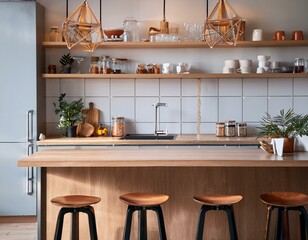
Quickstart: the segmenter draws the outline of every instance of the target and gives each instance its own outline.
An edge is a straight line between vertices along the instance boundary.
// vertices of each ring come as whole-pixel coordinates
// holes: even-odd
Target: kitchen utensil
[[[94,126],[88,123],[84,122],[85,123],[79,123],[77,129],[77,135],[83,137],[89,137],[93,134],[95,130]]]
[[[89,109],[84,109],[83,108],[82,113],[86,115],[84,122],[87,123],[91,124],[94,128],[95,129],[94,134],[96,134],[96,130],[98,129],[99,125],[99,121],[100,113],[99,109],[95,109],[94,107],[94,103],[92,102],[90,102],[89,105]]]

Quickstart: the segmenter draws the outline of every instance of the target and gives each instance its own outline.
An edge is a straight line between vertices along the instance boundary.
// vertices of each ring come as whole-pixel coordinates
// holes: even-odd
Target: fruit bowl
[[[120,38],[120,37],[124,32],[124,30],[122,29],[106,29],[105,28],[104,33],[107,37],[107,38],[111,39],[112,38]]]

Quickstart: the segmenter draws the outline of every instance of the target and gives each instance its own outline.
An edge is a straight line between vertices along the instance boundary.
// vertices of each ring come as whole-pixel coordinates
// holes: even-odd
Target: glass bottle
[[[112,71],[110,64],[110,60],[109,56],[103,56],[101,57],[100,66],[100,73],[105,74],[110,74]]]
[[[133,17],[128,17],[130,18],[126,18],[123,23],[124,28],[127,35],[126,36],[127,39],[125,40],[128,42],[139,42],[139,29],[137,20]]]
[[[305,69],[305,59],[301,58],[295,58],[294,61],[294,73],[304,73]]]
[[[92,56],[91,58],[91,62],[90,66],[89,73],[96,74],[100,73],[99,72],[99,57],[95,56]]]
[[[234,137],[235,135],[235,125],[236,125],[234,120],[226,120],[225,123],[225,136],[230,137]]]
[[[125,129],[125,121],[124,117],[112,117],[112,121],[111,134],[112,137],[124,137]]]

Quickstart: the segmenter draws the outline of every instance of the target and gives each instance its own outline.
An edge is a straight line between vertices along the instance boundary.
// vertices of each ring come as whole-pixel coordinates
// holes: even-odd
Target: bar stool
[[[93,207],[91,205],[95,204],[101,201],[101,198],[92,196],[78,195],[68,195],[66,196],[61,196],[51,199],[51,201],[54,205],[62,207],[61,208],[58,215],[54,239],[57,240],[61,240],[62,234],[64,215],[67,213],[72,213],[71,239],[75,240],[79,240],[79,212],[83,212],[88,215],[89,225],[90,234],[91,240],[97,240],[97,234],[95,216]]]
[[[137,193],[129,193],[119,196],[120,200],[127,204],[128,204],[126,219],[123,236],[123,240],[129,240],[130,238],[132,216],[135,211],[138,211],[138,240],[147,240],[147,224],[146,211],[149,210],[155,211],[157,216],[159,232],[160,240],[167,240],[166,234],[163,215],[160,205],[164,203],[168,200],[169,196],[160,194],[144,193],[139,192]]]
[[[267,218],[266,222],[264,239],[267,240],[269,237],[270,225],[271,215],[273,210],[277,209],[278,213],[277,217],[276,234],[275,239],[279,240],[282,239],[290,239],[289,230],[289,226],[288,211],[292,210],[293,211],[298,211],[300,218],[300,230],[301,240],[306,240],[306,233],[308,236],[308,218],[307,213],[304,206],[308,204],[308,195],[302,193],[292,192],[268,192],[260,196],[261,201],[267,204]]]
[[[222,210],[226,212],[227,213],[229,226],[230,238],[232,240],[236,240],[238,239],[235,221],[233,208],[233,204],[237,203],[241,201],[243,197],[239,195],[197,195],[199,196],[194,196],[193,199],[197,202],[202,204],[199,217],[197,233],[196,238],[196,240],[202,240],[204,228],[204,224],[205,216],[206,212],[210,210]]]

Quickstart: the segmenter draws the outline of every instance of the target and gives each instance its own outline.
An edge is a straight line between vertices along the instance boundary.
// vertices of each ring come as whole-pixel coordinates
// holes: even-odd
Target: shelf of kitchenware
[[[218,73],[199,73],[197,74],[193,73],[191,74],[43,74],[43,78],[50,79],[76,79],[80,78],[87,79],[93,78],[91,79],[195,79],[218,78],[308,78],[308,73],[264,73],[260,74],[254,73],[245,74],[235,73],[228,74]]]
[[[104,42],[100,44],[99,48],[210,48],[206,42]],[[296,41],[292,40],[285,40],[283,41],[239,41],[236,46],[240,48],[257,47],[295,47],[308,46],[308,40],[300,40]],[[47,48],[66,48],[66,42],[43,42],[43,46]],[[214,47],[217,48],[231,48],[235,47],[227,44],[221,44]]]

